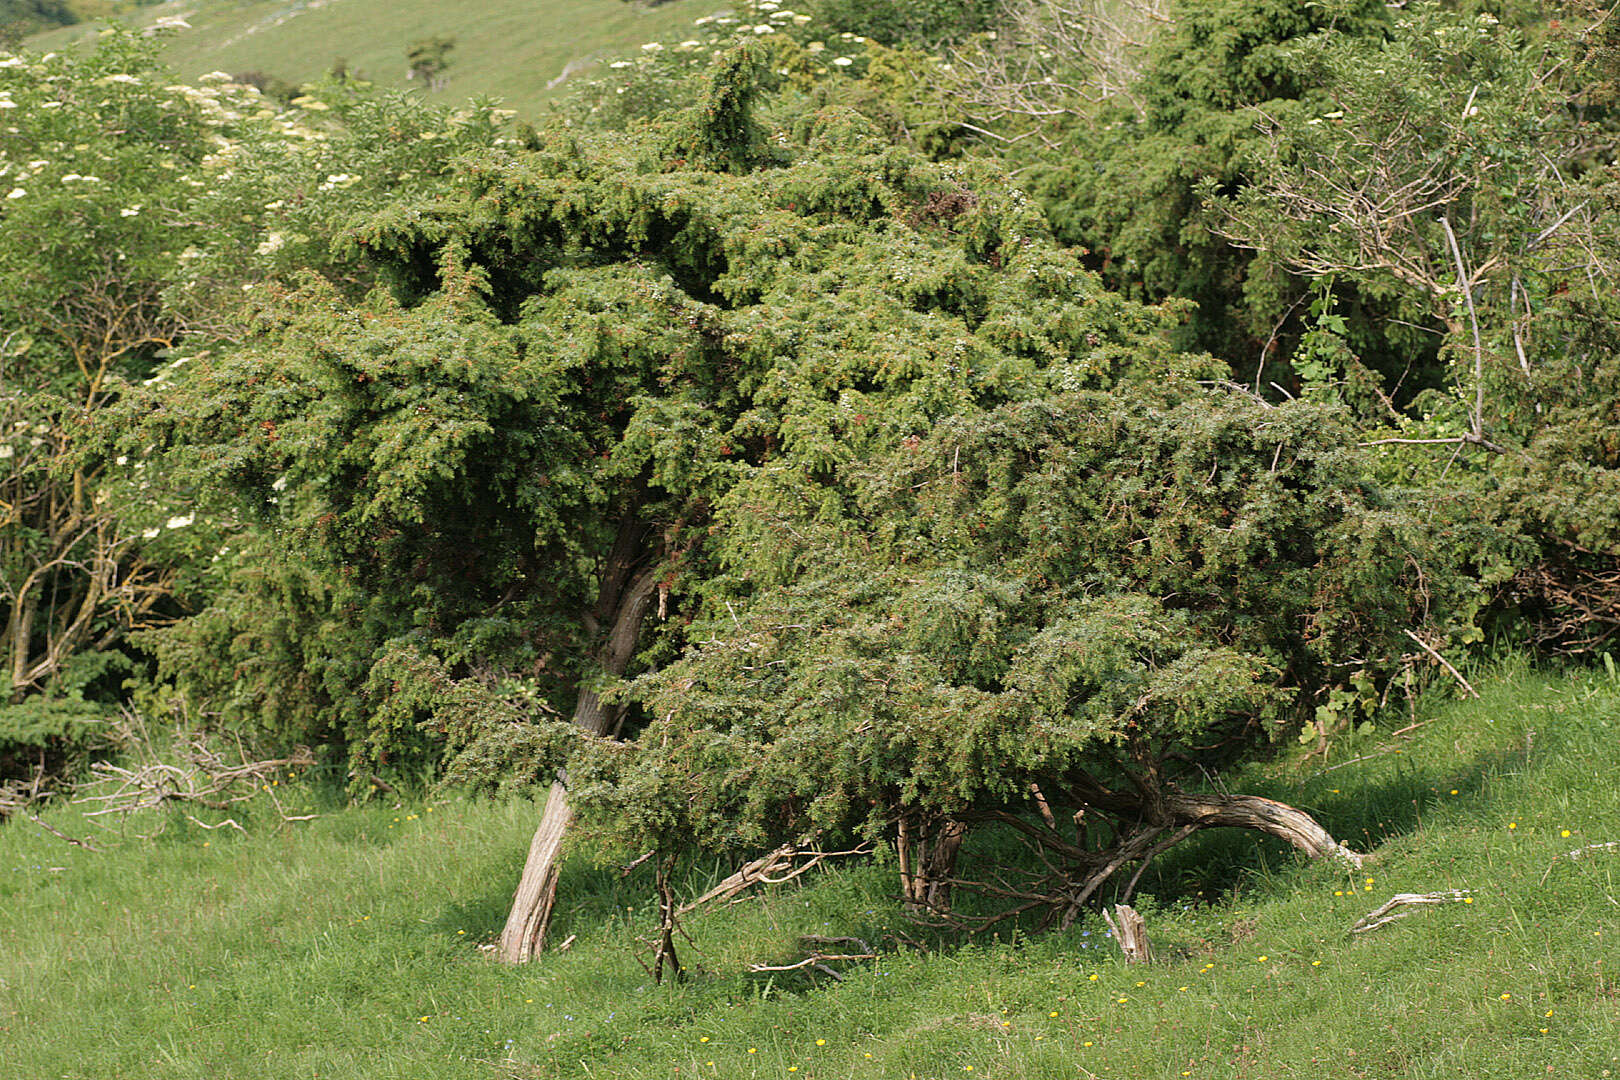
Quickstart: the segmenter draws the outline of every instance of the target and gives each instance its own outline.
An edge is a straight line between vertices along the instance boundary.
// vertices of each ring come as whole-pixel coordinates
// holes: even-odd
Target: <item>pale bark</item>
[[[573,816],[563,777],[551,785],[541,820],[535,833],[500,942],[498,957],[508,963],[526,963],[542,950],[556,898],[562,844]],[[636,567],[641,525],[627,516],[605,568],[597,607],[585,617],[588,628],[611,627],[597,657],[604,671],[622,676],[634,654],[640,628],[656,590],[656,575],[649,569]],[[592,736],[608,736],[618,724],[619,711],[605,705],[595,691],[582,687],[576,702],[573,722]]]
[[[559,856],[562,842],[573,815],[561,781],[552,784],[540,823],[532,839],[526,862],[500,942],[499,956],[505,962],[526,963],[542,947],[555,901]]]
[[[899,822],[897,847],[899,858],[903,897],[908,909],[945,915],[950,912],[952,887],[957,859],[967,830],[963,821],[948,819],[938,820],[920,829],[910,819],[902,817]]]
[[[1362,857],[1337,841],[1306,812],[1274,800],[1247,795],[1187,794],[1176,792],[1166,798],[1166,810],[1177,824],[1200,827],[1235,827],[1257,830],[1280,838],[1311,857],[1332,856],[1359,867]]]
[[[1102,916],[1122,950],[1128,963],[1149,963],[1153,957],[1143,918],[1135,909],[1123,903],[1115,905],[1113,916],[1105,907],[1102,911]]]

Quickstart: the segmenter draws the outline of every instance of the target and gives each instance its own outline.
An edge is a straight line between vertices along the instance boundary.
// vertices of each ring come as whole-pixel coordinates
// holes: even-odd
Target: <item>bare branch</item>
[[[1403,893],[1392,896],[1389,900],[1358,920],[1350,929],[1351,934],[1365,933],[1411,914],[1419,907],[1456,902],[1466,902],[1471,890],[1452,889],[1424,894]],[[1400,908],[1407,908],[1412,910],[1395,910]]]
[[[1481,696],[1462,675],[1459,671],[1431,646],[1420,638],[1409,629],[1404,629],[1403,633],[1418,645],[1445,668],[1460,684],[1469,696],[1477,699]]]
[[[308,747],[298,747],[287,757],[252,761],[239,746],[236,761],[228,760],[200,734],[180,739],[176,761],[160,761],[137,716],[125,715],[135,755],[145,760],[131,766],[104,761],[90,765],[95,778],[81,788],[73,803],[94,807],[85,811],[84,817],[124,816],[170,804],[192,805],[219,810],[247,801],[268,790],[274,773],[291,768],[307,768],[315,763]],[[186,817],[203,828],[242,827],[231,818],[216,825],[206,825],[187,812]],[[308,820],[312,815],[297,817],[286,815],[278,800],[273,800],[283,820]]]

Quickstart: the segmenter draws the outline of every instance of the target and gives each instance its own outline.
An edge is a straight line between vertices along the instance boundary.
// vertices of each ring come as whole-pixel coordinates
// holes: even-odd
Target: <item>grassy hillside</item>
[[[156,839],[99,832],[66,808],[46,820],[67,833],[96,836],[100,853],[73,848],[24,820],[0,828],[0,1058],[6,1076],[83,1078],[286,1077],[808,1077],[1597,1078],[1620,1074],[1620,849],[1586,847],[1620,840],[1620,688],[1606,672],[1555,678],[1511,667],[1487,679],[1484,699],[1425,709],[1416,728],[1343,747],[1333,761],[1291,760],[1226,782],[1306,804],[1373,858],[1361,875],[1305,864],[1239,836],[1214,835],[1162,865],[1145,908],[1160,959],[1148,967],[1127,967],[1095,924],[1029,939],[1006,935],[918,954],[889,934],[908,930],[892,899],[892,867],[847,865],[750,901],[694,917],[685,985],[653,987],[626,947],[654,918],[646,867],[627,878],[578,852],[564,874],[564,910],[551,940],[574,944],[522,970],[498,967],[478,948],[496,937],[536,813],[530,804],[454,800],[337,810],[301,826],[250,818],[246,835],[174,822]],[[854,966],[842,983],[749,972],[748,963],[792,961],[800,933],[853,934],[882,945],[879,962]],[[1398,891],[1471,890],[1469,895],[1361,936],[1347,933],[1355,919]],[[292,798],[320,807],[320,797],[294,785]]]
[[[618,0],[466,0],[458,3],[400,0],[381,5],[363,0],[173,0],[141,11],[129,21],[142,26],[164,16],[182,16],[192,28],[165,36],[165,57],[185,80],[216,69],[236,74],[255,70],[294,83],[318,79],[341,57],[353,70],[383,86],[421,89],[421,83],[406,80],[405,48],[409,42],[440,34],[456,37],[446,87],[435,96],[446,101],[482,94],[500,95],[513,107],[529,112],[551,92],[547,87],[573,61],[606,59],[634,52],[643,42],[682,40],[694,19],[726,8],[725,0],[676,0],[651,8]],[[57,49],[97,33],[97,24],[83,24],[36,36],[27,43],[34,49]]]

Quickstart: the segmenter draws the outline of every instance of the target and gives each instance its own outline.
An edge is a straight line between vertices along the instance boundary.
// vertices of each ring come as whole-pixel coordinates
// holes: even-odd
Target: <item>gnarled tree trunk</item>
[[[961,821],[946,818],[924,823],[902,816],[898,824],[897,852],[899,859],[903,900],[911,911],[945,914],[950,911],[952,886],[957,860],[966,832],[966,825]]]
[[[561,846],[573,816],[568,800],[564,776],[551,785],[540,823],[534,835],[499,946],[498,957],[508,963],[525,963],[541,950],[555,903]],[[605,570],[596,608],[586,618],[588,628],[611,627],[596,659],[612,675],[622,675],[634,655],[641,623],[656,592],[656,575],[651,569],[640,566],[642,525],[631,514],[625,518]],[[581,688],[572,721],[593,736],[611,735],[621,713],[605,705],[594,690]]]
[[[1359,867],[1363,857],[1336,840],[1306,812],[1275,800],[1249,795],[1185,794],[1177,792],[1167,795],[1165,808],[1176,824],[1205,827],[1236,827],[1257,830],[1283,839],[1310,857],[1334,856]]]
[[[1043,925],[1053,921],[1065,928],[1075,922],[1105,884],[1129,865],[1137,867],[1118,897],[1126,904],[1150,862],[1160,854],[1205,828],[1234,827],[1258,831],[1281,838],[1309,857],[1333,857],[1359,868],[1363,857],[1338,842],[1305,811],[1262,796],[1186,792],[1146,781],[1124,790],[1110,790],[1091,777],[1071,777],[1069,792],[1078,808],[1074,821],[1101,820],[1113,837],[1105,846],[1089,846],[1085,829],[1072,841],[1054,827],[1059,819],[1043,795],[1035,800],[1043,822],[1038,824],[1007,808],[975,812],[971,819],[993,821],[1015,828],[1038,854],[1045,868],[1019,884],[1000,877],[987,881],[946,871],[947,882],[1013,901],[1005,910],[985,916],[959,917],[950,913],[947,892],[942,904],[927,890],[938,882],[938,868],[928,863],[935,850],[934,840],[948,840],[943,830],[932,837],[919,836],[916,825],[902,829],[900,852],[901,889],[913,912],[930,914],[942,925],[974,931],[1025,912],[1044,912]],[[958,845],[945,844],[952,864]]]

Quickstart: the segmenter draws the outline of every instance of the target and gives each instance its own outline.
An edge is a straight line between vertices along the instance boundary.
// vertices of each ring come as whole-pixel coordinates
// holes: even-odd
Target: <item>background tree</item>
[[[165,487],[137,448],[117,463],[88,454],[90,425],[128,382],[151,378],[186,327],[185,319],[162,305],[161,292],[201,225],[188,217],[221,142],[233,135],[252,100],[234,95],[191,98],[168,86],[153,66],[151,44],[114,33],[89,53],[46,57],[0,55],[0,93],[9,127],[0,137],[0,399],[0,647],[6,679],[0,711],[0,755],[24,743],[39,751],[58,748],[120,700],[123,680],[143,666],[128,644],[130,632],[176,617],[178,595],[194,592],[203,574],[193,560],[218,537],[184,492]]]
[[[0,48],[13,48],[27,35],[56,26],[74,25],[80,19],[65,0],[0,0]]]
[[[1014,33],[968,52],[943,83],[946,112],[979,101],[977,112],[964,118],[995,135],[989,142],[1019,172],[1047,212],[1057,237],[1089,252],[1089,262],[1112,288],[1150,303],[1175,295],[1198,303],[1177,341],[1185,347],[1206,350],[1229,362],[1237,379],[1251,383],[1264,364],[1285,359],[1299,331],[1296,306],[1305,289],[1274,266],[1232,247],[1200,221],[1197,185],[1210,180],[1226,191],[1241,187],[1248,153],[1256,140],[1251,106],[1314,100],[1320,92],[1294,59],[1288,45],[1325,29],[1352,39],[1382,34],[1387,6],[1367,0],[1306,4],[1253,0],[1116,5],[1077,2],[1032,4]],[[1360,337],[1374,321],[1355,319],[1356,348],[1373,366],[1403,365],[1424,337],[1395,329],[1393,340]],[[1285,368],[1274,368],[1260,382],[1289,381]],[[985,92],[957,86],[963,82],[989,86]]]
[[[455,47],[456,41],[455,36],[439,34],[416,40],[406,47],[406,57],[408,68],[407,78],[419,79],[432,91],[442,90],[446,82],[445,73],[450,63],[449,54]]]

